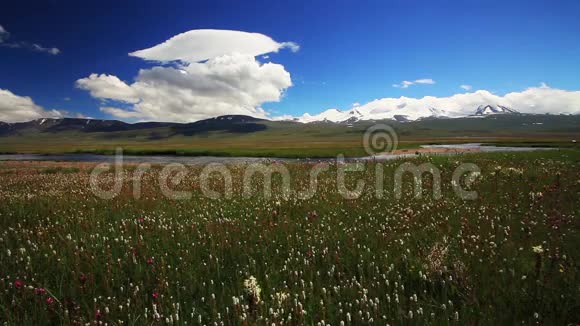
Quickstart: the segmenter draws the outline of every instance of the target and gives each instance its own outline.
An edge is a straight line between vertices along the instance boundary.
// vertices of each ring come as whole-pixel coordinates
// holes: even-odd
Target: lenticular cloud
[[[194,30],[179,34],[158,45],[145,49],[136,51],[129,54],[129,55],[152,61],[169,62],[167,61],[198,62],[234,53],[245,55],[255,56],[278,51],[283,48],[289,48],[294,52],[298,50],[299,46],[292,42],[284,42],[280,43],[265,35],[258,33],[251,33],[240,31],[203,29],[199,30]]]

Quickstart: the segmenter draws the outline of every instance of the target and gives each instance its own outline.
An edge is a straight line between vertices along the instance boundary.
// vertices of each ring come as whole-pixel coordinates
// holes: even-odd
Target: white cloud
[[[407,88],[412,85],[417,84],[435,84],[436,82],[432,79],[428,78],[430,79],[424,78],[426,79],[419,79],[412,81],[403,81],[399,84],[394,84],[391,86],[398,88]]]
[[[57,48],[53,47],[47,48],[37,44],[34,43],[29,45],[32,50],[38,52],[42,52],[47,53],[53,55],[57,55],[61,53],[61,51]]]
[[[414,81],[415,84],[435,84],[435,81],[432,79],[419,79]]]
[[[189,122],[225,114],[242,114],[265,118],[266,114],[259,106],[266,101],[280,101],[284,90],[292,85],[290,75],[281,65],[271,63],[261,64],[253,57],[234,54],[211,59],[203,63],[195,63],[177,68],[160,66],[141,70],[133,84],[128,85],[114,76],[93,74],[76,82],[78,87],[89,90],[94,97],[107,100],[108,99],[133,104],[129,109],[106,107],[101,110],[120,119],[129,119],[159,121]]]
[[[294,53],[299,51],[300,49],[300,45],[294,42],[285,42],[281,43],[281,48],[288,48]],[[275,52],[277,52],[276,50]]]
[[[4,29],[2,25],[0,25],[0,43],[3,43],[4,41],[4,40],[8,39],[9,35],[9,33]]]
[[[123,119],[131,119],[140,118],[140,114],[138,112],[130,111],[125,110],[113,107],[100,107],[100,111],[113,116]]]
[[[17,95],[8,90],[0,89],[0,121],[7,122],[19,122],[28,121],[40,118],[60,118],[64,116],[65,112],[57,110],[46,110],[34,103],[34,101],[29,97]]]
[[[104,74],[99,75],[92,73],[89,77],[77,80],[76,84],[78,88],[86,90],[90,92],[91,96],[102,99],[108,99],[131,103],[135,103],[139,100],[134,89],[116,76]]]
[[[53,55],[57,55],[61,53],[60,49],[53,47],[44,47],[38,44],[25,41],[12,41],[8,42],[9,37],[10,39],[10,34],[4,27],[0,25],[0,46],[11,48],[22,48],[37,52],[47,53]]]
[[[428,96],[421,98],[411,98],[407,97],[378,99],[345,111],[339,111],[333,108],[316,115],[305,114],[298,119],[303,122],[318,121],[326,118],[332,121],[343,121],[353,116],[364,120],[379,119],[390,119],[397,115],[402,115],[414,120],[423,117],[437,115],[452,117],[460,117],[474,114],[479,105],[501,105],[509,107],[522,113],[539,114],[580,114],[580,91],[571,91],[551,88],[545,84],[538,87],[532,87],[520,92],[513,92],[503,95],[497,95],[485,90],[479,90],[474,92],[457,94],[447,97],[438,97]]]
[[[189,122],[216,116],[230,114],[241,114],[264,118],[268,115],[260,106],[266,102],[279,101],[288,87],[292,86],[291,76],[282,65],[273,63],[260,63],[254,56],[277,51],[285,46],[292,49],[293,45],[286,43],[278,43],[263,34],[229,31],[199,30],[180,34],[163,43],[152,48],[131,53],[146,60],[167,61],[179,61],[179,64],[171,66],[156,66],[150,69],[141,69],[132,84],[126,83],[115,76],[103,74],[92,74],[88,77],[77,80],[77,87],[88,90],[92,96],[107,102],[120,102],[102,106],[101,111],[118,118],[145,121],[158,121]]]
[[[71,115],[74,116],[72,117],[79,119],[94,119],[81,113],[75,113]]]
[[[460,85],[460,89],[461,88],[467,91],[468,91],[472,89],[472,86],[470,85]]]
[[[245,55],[255,56],[278,51],[283,48],[288,48],[294,52],[299,51],[299,46],[293,42],[286,42],[278,43],[268,36],[258,33],[250,33],[241,31],[223,30],[201,29],[199,30],[193,30],[179,34],[162,43],[147,49],[140,50],[130,53],[129,55],[152,61],[168,62],[178,60],[189,63],[198,62],[217,57],[234,53]]]
[[[540,87],[533,87],[521,92],[511,92],[502,97],[506,104],[523,113],[540,113],[563,114],[580,114],[580,91],[571,91],[559,89],[555,89],[550,87],[543,82]]]

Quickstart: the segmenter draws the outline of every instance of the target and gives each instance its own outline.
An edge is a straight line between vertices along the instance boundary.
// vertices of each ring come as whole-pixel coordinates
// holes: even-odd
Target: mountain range
[[[38,119],[26,122],[12,123],[0,122],[0,136],[15,136],[33,133],[53,133],[77,131],[90,133],[93,132],[116,132],[163,129],[164,130],[170,130],[172,134],[177,134],[187,136],[201,132],[219,130],[235,133],[260,131],[267,128],[259,122],[267,120],[241,115],[227,115],[198,121],[191,123],[146,122],[133,123],[133,124],[115,120],[81,119],[83,118],[46,118]]]
[[[368,128],[379,123],[389,124],[396,132],[404,148],[414,144],[425,144],[447,142],[493,142],[504,141],[526,143],[545,141],[563,146],[575,146],[574,140],[580,139],[580,115],[517,114],[502,108],[482,106],[467,117],[450,118],[440,110],[428,108],[424,111],[429,115],[412,121],[406,117],[398,114],[386,119],[368,119],[360,109],[349,112],[329,111],[337,116],[328,115],[326,120],[312,120],[309,124],[293,121],[261,119],[242,115],[229,115],[187,123],[150,122],[130,123],[114,120],[82,119],[77,118],[43,119],[17,123],[0,123],[0,154],[43,153],[88,153],[111,154],[121,145],[127,153],[146,155],[256,156],[263,157],[332,157],[339,153],[352,157],[366,155],[361,143]]]
[[[517,111],[502,105],[481,105],[474,111],[467,114],[459,112],[431,107],[421,108],[412,107],[411,105],[401,104],[395,108],[387,109],[383,106],[375,105],[371,102],[363,107],[356,106],[350,110],[342,111],[338,109],[329,109],[317,115],[311,115],[307,113],[300,117],[292,119],[295,121],[304,123],[319,122],[352,123],[357,121],[372,120],[382,120],[389,119],[399,121],[412,121],[431,118],[447,118],[472,117],[477,117],[500,114],[521,114]]]
[[[288,120],[270,120],[241,115],[227,115],[198,121],[190,123],[146,122],[131,123],[115,120],[83,119],[79,118],[45,118],[24,122],[12,123],[0,122],[0,136],[19,136],[42,133],[80,132],[85,133],[107,133],[112,135],[118,132],[133,132],[133,134],[147,134],[149,139],[165,138],[178,135],[187,136],[213,131],[218,131],[235,134],[258,132],[279,125],[287,124],[294,125],[307,125],[319,123],[333,124],[337,126],[345,125],[349,127],[356,123],[380,121],[391,121],[399,123],[427,121],[432,120],[450,120],[454,118],[482,118],[500,115],[507,116],[532,116],[527,114],[520,114],[516,110],[500,105],[480,105],[472,114],[459,116],[448,111],[430,107],[418,112],[408,110],[404,107],[388,112],[377,113],[371,110],[362,110],[355,108],[345,111],[330,109],[313,116],[306,114],[300,118],[296,118]]]

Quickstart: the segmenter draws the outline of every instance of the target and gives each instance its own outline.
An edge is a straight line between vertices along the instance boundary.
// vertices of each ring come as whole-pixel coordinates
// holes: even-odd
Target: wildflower
[[[529,195],[530,199],[534,201],[539,199],[543,198],[543,193],[541,192],[530,192]]]
[[[544,251],[544,250],[541,245],[536,245],[538,246],[533,246],[532,249],[533,252],[538,254],[542,254]]]
[[[521,169],[519,169],[511,167],[507,169],[507,172],[510,173],[518,175],[522,175],[523,174],[523,170]]]
[[[21,288],[24,286],[24,282],[22,280],[18,279],[14,281],[14,286],[16,289],[20,289]]]
[[[160,295],[158,292],[154,292],[152,295],[152,296],[154,300],[158,300],[158,299]]]
[[[40,296],[44,295],[46,292],[47,291],[43,288],[35,288],[35,293]]]
[[[249,277],[249,278],[244,281],[244,292],[249,303],[251,310],[255,310],[256,306],[260,303],[261,299],[260,300],[261,289],[257,282],[256,278],[252,276]]]
[[[95,320],[97,320],[97,321],[102,319],[103,315],[101,311],[99,310],[98,309],[95,313]]]
[[[261,290],[261,289],[258,284],[256,278],[252,276],[249,277],[249,278],[244,281],[244,286],[246,294],[250,295],[254,297],[259,301]]]
[[[55,301],[52,297],[48,297],[48,299],[47,297],[45,301],[46,303],[46,304],[50,306],[50,305],[54,304],[54,300]]]
[[[277,303],[280,305],[284,303],[289,297],[289,294],[285,292],[277,292],[275,295]]]
[[[448,251],[448,247],[440,243],[436,243],[431,249],[429,254],[427,258],[427,263],[425,267],[432,273],[441,273],[445,267],[444,264]]]

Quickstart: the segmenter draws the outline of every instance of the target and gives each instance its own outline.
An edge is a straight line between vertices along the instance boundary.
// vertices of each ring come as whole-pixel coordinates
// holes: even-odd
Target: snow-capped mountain
[[[487,115],[502,114],[518,114],[519,112],[505,106],[499,105],[480,105],[477,109],[474,115],[479,116]]]
[[[417,103],[411,101],[397,104],[394,107],[382,100],[376,100],[362,106],[356,106],[349,110],[343,111],[335,108],[327,110],[317,115],[311,115],[307,113],[293,120],[304,123],[317,122],[329,122],[350,124],[358,121],[369,120],[384,120],[407,121],[412,121],[430,118],[454,118],[474,116],[484,116],[496,114],[518,114],[518,111],[512,109],[505,106],[497,105],[480,105],[476,110],[465,108],[457,108],[453,110],[444,110],[432,106],[426,107],[421,106]]]
[[[305,123],[314,122],[346,122],[347,120],[350,122],[355,122],[361,120],[365,120],[363,115],[355,108],[347,111],[342,111],[338,109],[334,108],[333,109],[329,109],[319,114],[315,115],[311,115],[307,113],[297,119],[297,121]]]
[[[410,106],[400,105],[393,109],[383,106],[379,103],[371,102],[363,107],[356,106],[351,109],[343,111],[338,109],[333,108],[316,115],[311,115],[307,113],[302,116],[295,119],[295,120],[303,123],[318,122],[353,123],[357,121],[370,120],[379,120],[390,119],[400,121],[411,121],[427,117],[448,117],[447,111],[438,109],[432,107],[419,109]]]

